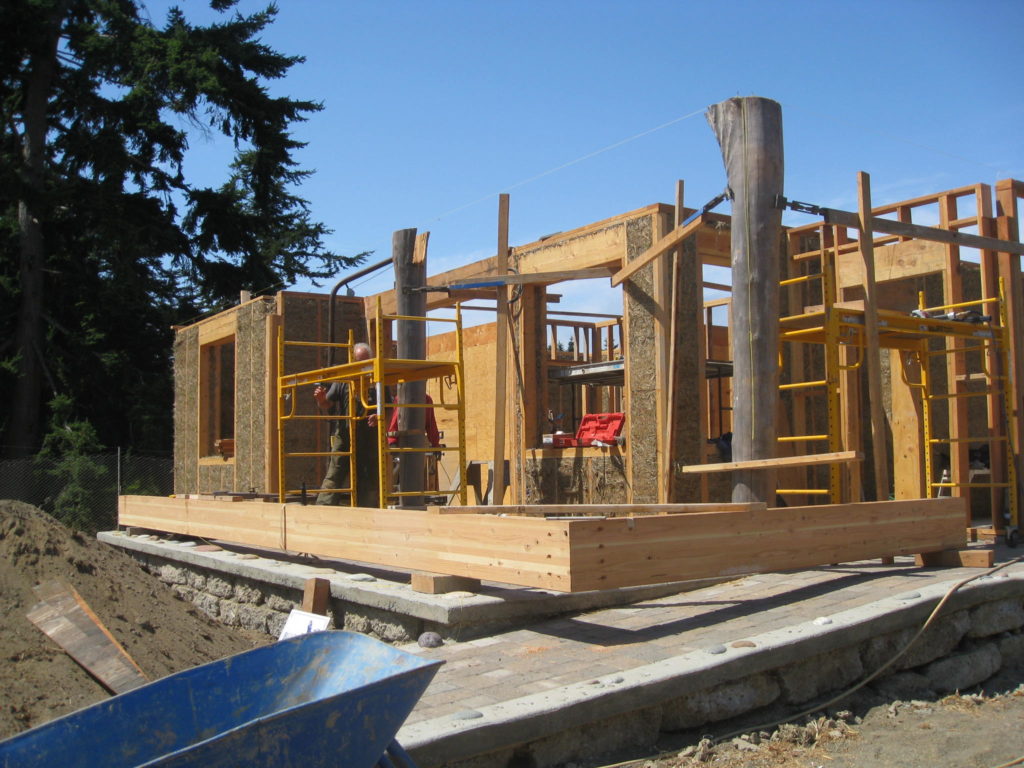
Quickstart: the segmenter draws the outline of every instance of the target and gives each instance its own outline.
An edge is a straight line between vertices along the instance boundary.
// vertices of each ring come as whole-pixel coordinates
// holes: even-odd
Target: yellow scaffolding
[[[357,405],[365,412],[376,411],[376,419],[380,504],[385,507],[387,499],[402,496],[458,496],[462,506],[467,504],[465,437],[464,378],[461,308],[457,305],[455,319],[383,315],[379,298],[376,310],[376,357],[367,360],[351,361],[353,338],[350,331],[348,342],[331,344],[322,342],[284,341],[283,328],[279,329],[277,342],[278,372],[284,371],[286,347],[336,348],[345,350],[349,359],[347,363],[292,373],[280,373],[277,379],[277,426],[279,498],[282,502],[297,495],[325,491],[337,492],[348,497],[348,506],[356,506],[358,452],[354,424],[364,415],[358,415]],[[391,448],[387,440],[387,408],[394,405],[387,402],[386,389],[408,381],[440,380],[439,400],[429,405],[404,404],[400,407],[430,407],[454,411],[457,417],[458,445],[426,448]],[[451,323],[455,326],[456,356],[454,360],[400,359],[389,356],[390,340],[383,337],[385,321],[408,320]],[[458,485],[453,489],[399,493],[390,488],[390,468],[392,457],[411,452],[458,453]],[[349,486],[344,488],[289,488],[287,481],[287,459],[294,457],[323,457],[349,461]],[[286,451],[285,425],[299,421],[344,421],[349,439],[349,450]],[[335,382],[346,383],[348,401],[345,414],[302,414],[297,412],[298,393],[301,387],[313,385],[329,385]],[[446,392],[453,392],[454,400],[446,399]]]

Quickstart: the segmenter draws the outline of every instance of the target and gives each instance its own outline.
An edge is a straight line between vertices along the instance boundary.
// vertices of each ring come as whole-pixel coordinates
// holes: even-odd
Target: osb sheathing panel
[[[285,341],[327,341],[329,336],[329,295],[292,292],[281,292],[278,297]],[[329,450],[330,421],[296,420],[288,423],[284,431],[284,449],[287,453]],[[335,341],[347,343],[350,329],[355,342],[367,342],[362,299],[351,297],[337,297],[335,311]],[[318,458],[295,457],[286,459],[286,481],[290,490],[319,487],[326,469],[326,460]],[[285,346],[283,373],[292,373],[324,367],[328,364],[327,348],[295,347]],[[312,396],[313,385],[298,389],[294,406],[296,414],[314,415],[319,413]],[[347,350],[335,350],[334,363],[346,362]]]
[[[199,344],[198,326],[178,330],[175,336],[173,351],[174,357],[174,492],[178,494],[198,492],[198,428]]]
[[[463,353],[465,377],[465,420],[466,454],[468,461],[493,461],[494,441],[495,357],[496,353],[495,323],[463,328]],[[429,359],[456,360],[455,337],[454,331],[429,337],[427,341],[427,355]],[[445,445],[457,446],[458,428],[456,411],[436,408],[435,415],[439,430],[445,433]],[[434,380],[428,383],[428,392],[436,403],[456,401],[456,393],[451,389],[440,390],[444,383]]]
[[[653,265],[648,265],[633,274],[623,285],[624,308],[625,366],[624,396],[627,415],[623,430],[630,455],[627,471],[631,492],[629,503],[654,503],[658,502],[657,485],[657,409],[655,383],[655,334],[653,290]],[[635,259],[651,246],[653,235],[653,216],[627,222],[627,243],[625,263]]]

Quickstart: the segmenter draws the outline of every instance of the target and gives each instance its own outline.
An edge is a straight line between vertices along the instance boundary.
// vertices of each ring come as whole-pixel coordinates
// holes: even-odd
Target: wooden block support
[[[426,594],[440,594],[457,591],[478,592],[481,584],[479,579],[418,571],[411,574],[411,586],[413,591]]]
[[[316,577],[305,580],[301,609],[306,612],[326,616],[331,596],[330,581],[323,578]]]
[[[991,568],[994,564],[994,549],[952,549],[935,552],[915,554],[915,564],[920,567],[958,567]]]

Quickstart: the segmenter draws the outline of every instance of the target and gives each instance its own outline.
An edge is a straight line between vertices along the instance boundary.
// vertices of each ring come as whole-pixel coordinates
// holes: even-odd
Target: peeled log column
[[[426,316],[426,293],[406,290],[424,287],[426,283],[426,241],[419,250],[415,228],[396,231],[393,235],[393,258],[395,273],[395,292],[398,315],[413,317]],[[415,320],[397,320],[396,325],[398,359],[422,360],[426,358],[426,323]],[[422,408],[400,408],[398,422],[398,448],[424,448],[428,445],[424,434],[426,411]],[[425,453],[407,453],[401,455],[399,462],[399,490],[404,493],[422,491],[424,486]],[[399,384],[398,403],[425,403],[426,383],[421,380]],[[425,500],[420,496],[402,496],[398,503],[400,507],[421,507]]]
[[[732,195],[731,254],[732,261],[733,403],[733,461],[773,458],[776,454],[776,410],[778,399],[779,272],[778,256],[781,228],[781,211],[774,202],[783,191],[783,152],[781,106],[768,98],[733,98],[707,108],[707,118],[720,144]],[[763,501],[773,505],[775,496],[775,473],[770,470],[742,470],[733,472],[733,502]]]

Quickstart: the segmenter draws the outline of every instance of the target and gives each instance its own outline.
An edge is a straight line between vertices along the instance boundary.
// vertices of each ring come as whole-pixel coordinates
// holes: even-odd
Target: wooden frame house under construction
[[[122,497],[120,524],[442,574],[572,592],[867,559],[960,550],[970,538],[1002,536],[1015,544],[1019,514],[1024,317],[1017,213],[1024,182],[979,184],[872,208],[869,179],[858,179],[859,211],[846,212],[778,199],[777,204],[807,213],[808,224],[786,230],[773,254],[779,273],[776,357],[779,362],[774,455],[731,461],[726,440],[733,427],[731,362],[737,338],[729,284],[707,279],[706,268],[732,265],[730,216],[684,208],[680,182],[675,205],[655,204],[532,243],[508,246],[508,200],[501,199],[496,256],[366,297],[287,292],[254,299],[177,331],[175,346],[175,498]],[[444,447],[404,439],[391,447],[381,418],[376,477],[359,478],[359,456],[349,456],[358,483],[380,481],[377,505],[319,505],[312,503],[330,456],[331,419],[318,411],[310,394],[315,383],[344,380],[357,400],[388,402],[387,389],[420,383],[431,396]],[[560,308],[557,284],[597,276],[622,285],[622,315],[603,316]],[[436,487],[402,492],[390,470],[392,460],[439,454]],[[623,413],[619,438],[596,445],[564,445],[586,414]],[[773,472],[772,497],[734,503],[729,477],[737,471]],[[447,318],[416,355],[403,340],[414,316],[433,317]],[[393,260],[426,269],[427,238],[404,233]],[[378,354],[368,362],[349,362],[351,344],[368,340]],[[493,313],[494,322],[462,328],[469,306]]]

